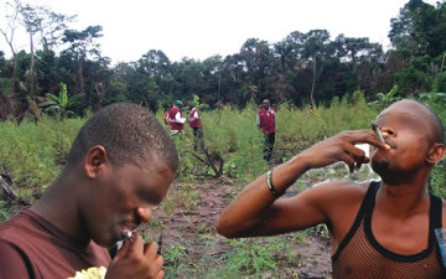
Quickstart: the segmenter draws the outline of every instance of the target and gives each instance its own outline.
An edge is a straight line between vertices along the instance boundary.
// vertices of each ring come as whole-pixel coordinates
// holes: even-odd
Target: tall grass
[[[299,152],[318,141],[336,134],[344,130],[363,129],[370,129],[370,123],[376,116],[378,112],[368,106],[361,92],[358,91],[353,94],[352,101],[346,97],[341,100],[335,97],[329,107],[320,107],[313,109],[306,107],[302,110],[291,107],[286,104],[279,106],[277,113],[277,129],[276,136],[277,140],[276,149],[276,156],[286,161]]]
[[[43,191],[55,178],[59,173],[61,166],[75,136],[75,135],[85,120],[73,119],[62,121],[58,121],[48,118],[44,118],[44,120],[37,125],[31,121],[24,121],[18,126],[9,122],[4,122],[0,123],[0,162],[7,165],[11,173],[17,184],[19,193],[23,190],[25,197],[32,195],[28,190],[32,189],[37,195]]]
[[[18,188],[31,187],[35,191],[40,192],[45,189],[58,174],[73,140],[85,119],[68,119],[60,122],[47,117],[37,125],[29,120],[17,126],[9,122],[0,122],[0,162],[7,164],[17,182]],[[285,103],[277,107],[276,143],[272,155],[276,163],[285,161],[316,142],[344,130],[359,129],[369,129],[370,123],[379,112],[368,105],[360,91],[341,99],[334,98],[329,107],[298,109]],[[224,160],[224,175],[235,178],[241,183],[248,181],[267,170],[269,165],[263,160],[263,137],[256,125],[255,119],[258,107],[251,102],[243,111],[232,108],[201,112],[204,136],[204,145],[209,152],[214,152]],[[186,125],[184,133],[174,138],[180,157],[179,180],[192,181],[200,177],[216,175],[198,157],[205,158],[203,151],[193,149],[193,131]],[[445,168],[440,166],[434,170],[431,180],[431,189],[440,189]],[[445,122],[446,116],[444,110],[435,102],[430,104]],[[162,121],[162,112],[156,116]],[[440,194],[440,190],[434,191]]]

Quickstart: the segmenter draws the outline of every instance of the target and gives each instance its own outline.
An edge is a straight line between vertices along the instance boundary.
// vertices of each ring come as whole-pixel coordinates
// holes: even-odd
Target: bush
[[[63,122],[48,118],[44,118],[38,125],[31,121],[24,121],[18,126],[10,122],[6,122],[0,123],[0,144],[2,147],[0,150],[0,162],[7,164],[13,177],[17,184],[19,194],[26,197],[30,197],[33,195],[40,195],[50,184],[59,173],[72,142],[83,121],[78,119],[70,119]]]

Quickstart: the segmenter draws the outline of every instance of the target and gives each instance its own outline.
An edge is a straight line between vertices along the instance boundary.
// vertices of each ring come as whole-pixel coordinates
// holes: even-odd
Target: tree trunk
[[[41,121],[40,113],[36,100],[36,98],[30,98],[28,95],[26,98],[28,105],[28,110],[31,111],[32,114],[34,118],[36,124]]]
[[[103,82],[99,82],[95,83],[95,88],[98,100],[97,101],[95,108],[95,110],[98,110],[102,108],[102,106],[104,99],[106,95],[106,88]]]
[[[16,105],[15,102],[15,91],[17,79],[17,69],[18,65],[17,60],[17,56],[14,48],[12,42],[11,42],[7,40],[9,46],[13,57],[13,64],[11,80],[11,85],[9,89],[9,93],[8,91],[5,98],[6,100],[6,106],[4,118],[7,120],[11,120],[15,122]],[[5,34],[3,33],[5,37],[6,38],[7,38]]]
[[[34,99],[35,92],[34,75],[35,57],[34,52],[33,38],[33,34],[34,33],[30,32],[30,48],[31,56],[30,75],[30,93],[31,99]]]
[[[314,55],[313,58],[313,72],[312,85],[310,95],[311,106],[314,108],[315,108],[314,94],[316,78],[316,69],[317,65],[316,60],[316,55]]]
[[[443,71],[443,69],[445,64],[446,56],[446,52],[443,57],[442,63],[441,66],[439,73],[440,75]]]
[[[17,80],[17,57],[14,53],[13,56],[13,68],[12,72],[11,85],[6,97],[7,112],[6,119],[9,120],[16,122],[16,106],[15,95],[15,91]]]
[[[84,90],[84,86],[83,67],[83,57],[82,54],[79,58],[78,62],[77,75],[78,85],[77,83],[78,89],[78,94],[86,93],[85,107],[89,107],[90,105],[90,96]]]

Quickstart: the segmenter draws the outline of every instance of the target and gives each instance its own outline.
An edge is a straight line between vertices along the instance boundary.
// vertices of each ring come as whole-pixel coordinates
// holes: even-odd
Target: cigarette
[[[133,242],[133,237],[132,235],[133,231],[121,231],[120,234],[120,240],[117,241],[114,246],[114,249],[116,249],[116,251],[120,250],[122,247],[125,239],[127,239],[131,242]]]
[[[380,130],[377,127],[376,123],[374,122],[372,122],[371,125],[371,127],[375,133],[376,136],[381,143],[386,144],[386,142],[385,142]]]
[[[121,231],[121,239],[127,238],[131,242],[133,241],[133,237],[132,235],[134,231]]]

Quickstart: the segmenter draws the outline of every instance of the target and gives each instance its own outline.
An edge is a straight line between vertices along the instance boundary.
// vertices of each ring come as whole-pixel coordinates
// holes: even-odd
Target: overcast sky
[[[224,56],[237,53],[248,38],[256,38],[273,43],[280,41],[293,31],[307,32],[312,29],[328,29],[332,40],[341,33],[349,37],[369,37],[371,41],[380,43],[386,48],[390,45],[387,36],[390,29],[390,18],[398,16],[400,9],[410,0],[239,0],[128,0],[124,1],[94,0],[36,0],[30,1],[22,0],[22,2],[49,7],[52,11],[68,15],[78,15],[77,22],[70,25],[75,29],[82,30],[91,25],[102,25],[104,37],[99,40],[103,54],[111,58],[113,63],[136,61],[150,49],[158,49],[163,51],[171,61],[179,61],[184,57],[202,60],[217,54]],[[8,51],[4,39],[0,36],[0,50]],[[4,0],[0,0],[0,17],[4,18]],[[423,0],[428,3],[435,4],[436,0]],[[18,47],[25,47],[26,39]]]

